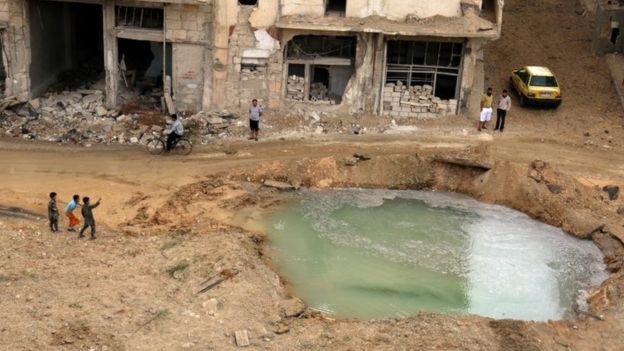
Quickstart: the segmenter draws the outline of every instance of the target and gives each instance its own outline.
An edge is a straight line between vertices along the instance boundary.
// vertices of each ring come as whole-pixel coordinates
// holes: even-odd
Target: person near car
[[[482,96],[480,106],[481,111],[480,114],[480,118],[477,130],[480,131],[483,129],[487,129],[487,122],[491,120],[492,112],[493,98],[492,91],[491,87],[487,89],[487,93]]]
[[[511,107],[511,99],[506,89],[504,89],[500,95],[497,100],[497,117],[496,126],[494,130],[497,131],[503,132],[505,125],[505,121],[507,113]]]
[[[183,136],[184,132],[184,128],[182,123],[176,114],[173,114],[170,116],[173,122],[170,127],[166,129],[165,134],[167,135],[166,146],[166,151],[170,151],[174,147],[176,142]]]
[[[258,141],[260,119],[263,113],[262,108],[258,104],[257,98],[252,100],[252,105],[249,109],[250,129],[250,135],[249,140],[253,140]]]

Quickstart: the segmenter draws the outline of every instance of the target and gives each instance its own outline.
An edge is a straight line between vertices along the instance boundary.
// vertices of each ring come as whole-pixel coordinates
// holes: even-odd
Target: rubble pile
[[[288,76],[287,85],[287,98],[291,100],[304,101],[305,79],[296,75]]]
[[[87,146],[94,144],[145,144],[155,136],[160,135],[166,125],[166,116],[158,110],[156,97],[126,94],[121,99],[127,102],[122,104],[119,110],[109,110],[104,105],[104,94],[102,90],[92,89],[80,89],[75,91],[65,91],[58,94],[49,93],[43,97],[24,102],[6,99],[0,101],[0,129],[4,135],[29,139],[80,144]],[[210,113],[201,112],[188,118],[183,118],[188,134],[202,140],[215,137],[228,135],[228,130],[239,117],[235,114],[223,111]]]
[[[310,90],[310,100],[316,102],[331,104],[335,104],[335,102],[329,98],[328,93],[328,88],[324,84],[319,82],[311,83]]]
[[[385,116],[400,117],[435,118],[435,117],[455,114],[458,102],[454,99],[448,100],[443,100],[433,95],[433,87],[430,85],[421,85],[406,86],[400,80],[395,83],[389,83],[385,85],[383,95],[383,107]]]

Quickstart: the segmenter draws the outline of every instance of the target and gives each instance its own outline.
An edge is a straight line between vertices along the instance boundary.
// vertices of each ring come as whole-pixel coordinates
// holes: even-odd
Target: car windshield
[[[530,85],[532,86],[543,87],[557,87],[558,85],[556,80],[555,77],[551,76],[533,76],[531,79]]]

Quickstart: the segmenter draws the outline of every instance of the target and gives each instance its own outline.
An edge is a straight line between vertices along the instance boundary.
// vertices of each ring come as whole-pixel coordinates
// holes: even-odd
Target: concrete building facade
[[[600,55],[608,53],[624,53],[624,27],[624,0],[598,0],[596,3],[596,23],[594,28],[593,43],[593,47],[595,52]]]
[[[475,78],[475,68],[486,42],[499,38],[502,22],[503,0],[194,0],[147,1],[97,0],[0,0],[0,31],[6,80],[5,95],[27,100],[42,93],[63,71],[80,68],[86,62],[98,62],[105,77],[105,95],[108,108],[117,106],[120,87],[135,77],[127,73],[136,66],[140,76],[156,77],[162,81],[163,93],[174,109],[185,111],[245,107],[253,97],[259,99],[263,106],[273,108],[308,106],[344,113],[372,113],[381,115],[426,117],[456,113],[468,108]]]

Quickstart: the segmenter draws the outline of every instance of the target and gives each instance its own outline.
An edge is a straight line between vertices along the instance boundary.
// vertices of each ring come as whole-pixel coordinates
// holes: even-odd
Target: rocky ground
[[[556,0],[534,1],[508,1],[502,39],[486,50],[486,80],[494,86],[504,86],[510,70],[517,65],[547,62],[564,85],[564,104],[556,110],[513,107],[505,133],[476,132],[475,116],[444,117],[438,120],[394,120],[369,116],[333,116],[303,111],[267,115],[260,143],[245,141],[246,127],[239,111],[186,116],[200,137],[191,156],[152,157],[136,144],[164,123],[162,116],[141,109],[141,104],[129,104],[119,111],[101,110],[101,95],[94,89],[73,92],[41,99],[33,105],[11,105],[0,120],[5,135],[0,144],[0,350],[215,350],[236,349],[249,342],[249,349],[286,350],[458,350],[623,350],[624,314],[624,194],[614,195],[624,184],[624,113],[612,90],[603,60],[590,54],[591,19],[578,5]],[[306,309],[272,266],[268,241],[257,220],[281,204],[280,187],[343,187],[347,186],[447,190],[461,192],[487,202],[509,206],[595,243],[603,250],[612,277],[589,296],[589,312],[573,320],[538,323],[424,313],[409,318],[372,321],[345,320]],[[73,193],[104,199],[95,212],[99,227],[98,241],[80,241],[71,233],[50,234],[45,219],[48,192],[57,191],[61,207]],[[537,26],[527,28],[525,18],[531,18]]]

